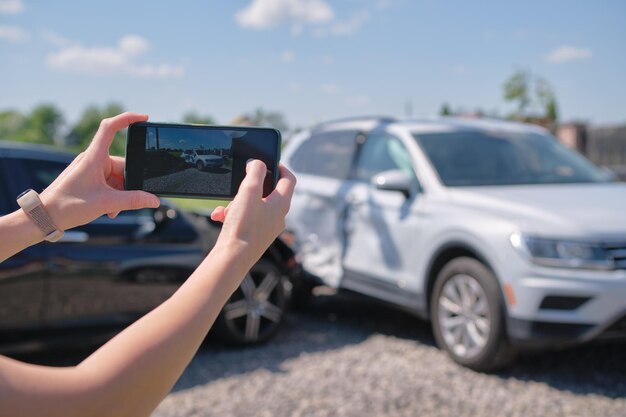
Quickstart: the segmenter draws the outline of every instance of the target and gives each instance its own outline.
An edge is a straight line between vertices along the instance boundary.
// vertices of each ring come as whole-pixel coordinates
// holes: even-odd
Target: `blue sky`
[[[25,0],[0,0],[0,109],[16,108],[25,112],[41,101],[57,104],[72,122],[87,105],[117,101],[130,110],[149,113],[153,121],[178,121],[187,110],[213,115],[221,124],[258,107],[283,112],[291,126],[305,127],[330,118],[367,114],[404,115],[409,102],[414,115],[436,114],[443,102],[468,111],[478,109],[505,114],[514,108],[502,99],[502,83],[517,69],[527,69],[548,79],[556,91],[562,120],[585,120],[597,124],[626,123],[626,1],[526,1],[522,2],[478,1],[374,0],[255,0],[158,2],[109,0],[105,2]]]
[[[182,149],[189,149],[208,148],[209,144],[213,148],[230,148],[232,144],[232,138],[226,135],[220,130],[186,129],[181,129],[159,128],[159,139],[161,148]],[[149,146],[154,146],[150,144]]]

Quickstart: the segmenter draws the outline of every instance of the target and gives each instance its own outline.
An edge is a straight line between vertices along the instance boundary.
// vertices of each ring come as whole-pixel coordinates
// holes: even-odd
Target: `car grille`
[[[626,242],[620,242],[618,243],[607,243],[604,245],[607,252],[609,256],[613,261],[616,269],[626,269]]]

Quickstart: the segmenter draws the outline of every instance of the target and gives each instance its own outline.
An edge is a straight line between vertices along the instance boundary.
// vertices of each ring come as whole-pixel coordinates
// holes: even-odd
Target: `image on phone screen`
[[[229,195],[231,191],[233,160],[232,145],[234,137],[243,137],[247,132],[235,131],[192,129],[160,127],[147,127],[144,160],[144,189],[149,192],[170,193],[220,195]]]

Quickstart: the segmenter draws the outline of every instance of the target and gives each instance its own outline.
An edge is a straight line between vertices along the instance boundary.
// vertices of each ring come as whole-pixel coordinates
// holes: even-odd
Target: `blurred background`
[[[0,140],[48,145],[76,153],[88,146],[102,119],[127,110],[148,113],[152,121],[271,126],[280,129],[286,142],[294,134],[326,120],[363,115],[414,117],[443,115],[514,120],[546,126],[562,143],[626,180],[626,2],[616,0],[585,2],[528,0],[524,2],[405,0],[260,0],[155,2],[110,0],[105,2],[22,0],[0,0]],[[405,313],[361,297],[317,286],[309,306],[281,316],[281,330],[270,343],[236,349],[216,342],[200,352],[155,415],[273,415],[372,415],[512,415],[623,416],[626,406],[624,342],[579,347],[565,351],[525,357],[508,370],[491,375],[456,366],[436,347],[430,327]],[[146,302],[150,309],[170,295],[189,272],[159,275],[152,263],[129,283],[99,272],[117,286],[104,287],[110,296],[94,295],[90,274],[71,266],[101,267],[83,260],[103,252],[115,256],[129,243],[157,248],[152,232],[163,234],[167,245],[188,235],[211,234],[204,246],[194,248],[198,263],[219,231],[203,217],[218,202],[179,199],[182,210],[168,206],[153,213],[132,215],[88,229],[90,241],[34,247],[46,256],[72,258],[56,273],[43,261],[34,273],[23,265],[43,255],[35,252],[3,263],[0,316],[6,329],[25,319],[41,320],[47,308],[60,317],[71,317],[95,299],[116,301],[109,308],[116,309],[134,294],[127,289],[148,283],[159,287]],[[254,277],[263,280],[277,268],[302,272],[288,246],[294,242],[287,237],[272,265],[260,264]],[[65,349],[56,356],[25,358],[29,361],[65,365],[77,363],[92,350],[78,346],[78,353]],[[111,152],[123,155],[125,133],[120,131]],[[64,159],[42,177],[50,182],[70,159]],[[39,293],[22,284],[29,273]],[[33,299],[32,317],[27,317],[26,299]],[[11,197],[26,187],[0,191]],[[74,294],[83,304],[68,308]],[[200,209],[193,218],[182,212],[187,209]],[[51,275],[57,284],[45,284],[44,276]]]
[[[274,126],[282,130],[284,136],[321,121],[347,116],[370,114],[401,116],[456,114],[522,119],[548,126],[562,141],[588,155],[593,160],[621,172],[626,162],[626,104],[625,3],[618,1],[572,3],[564,1],[503,4],[491,1],[465,3],[397,0],[286,0],[190,1],[164,4],[146,1],[89,3],[72,1],[1,0],[0,5],[0,138],[82,149],[91,138],[101,118],[127,110],[148,113],[153,121],[178,121],[226,124],[243,117],[255,124]],[[123,141],[118,140],[113,151],[123,153]]]

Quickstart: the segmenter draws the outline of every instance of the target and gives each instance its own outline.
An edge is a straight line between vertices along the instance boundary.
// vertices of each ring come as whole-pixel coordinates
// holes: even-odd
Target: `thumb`
[[[158,197],[148,192],[135,190],[137,191],[115,191],[112,196],[112,203],[108,212],[131,210],[135,210],[145,208],[156,208],[160,206],[160,201]]]

